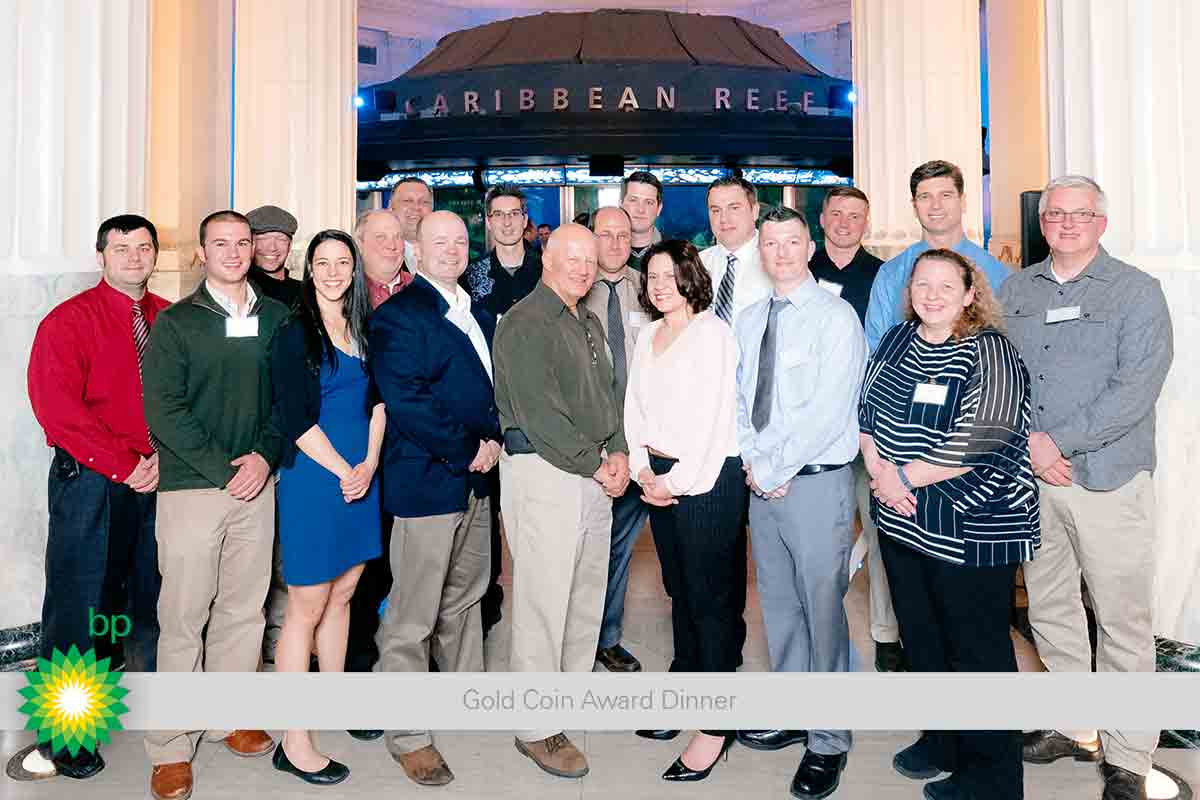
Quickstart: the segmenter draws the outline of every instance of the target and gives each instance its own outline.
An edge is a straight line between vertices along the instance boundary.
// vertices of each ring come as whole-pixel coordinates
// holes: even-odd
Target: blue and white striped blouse
[[[918,322],[910,321],[889,329],[868,364],[860,401],[860,431],[872,436],[881,457],[900,466],[916,460],[950,468],[971,467],[967,474],[916,489],[916,516],[905,518],[872,498],[871,514],[881,532],[927,555],[964,566],[995,566],[1030,560],[1040,544],[1039,501],[1029,458],[1030,390],[1028,373],[1013,345],[999,332],[987,329],[977,335],[936,345],[924,341],[917,333]],[[941,405],[913,402],[918,384],[945,385],[946,397]]]

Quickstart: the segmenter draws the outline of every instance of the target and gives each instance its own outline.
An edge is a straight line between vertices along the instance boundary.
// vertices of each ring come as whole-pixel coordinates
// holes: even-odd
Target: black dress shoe
[[[1076,741],[1053,730],[1042,730],[1025,734],[1022,743],[1022,757],[1025,762],[1037,764],[1048,764],[1062,758],[1072,758],[1077,761],[1086,762],[1095,762],[1101,759],[1101,751],[1099,745],[1093,749],[1086,748]]]
[[[1101,767],[1101,773],[1105,783],[1102,800],[1147,800],[1146,777],[1115,766],[1105,763]]]
[[[923,800],[972,800],[973,795],[968,791],[957,784],[953,775],[943,779],[926,783],[923,787]]]
[[[902,644],[898,642],[875,642],[875,667],[878,672],[899,672],[908,671],[907,659]]]
[[[330,759],[328,764],[320,770],[313,772],[307,772],[295,766],[288,758],[284,749],[282,739],[277,746],[271,761],[276,770],[293,774],[311,785],[333,785],[344,781],[350,774],[348,767],[334,760]]]
[[[661,741],[669,741],[675,739],[679,734],[681,730],[663,729],[652,730],[644,729],[635,731],[635,735],[643,738]]]
[[[913,744],[896,754],[893,759],[893,767],[899,774],[914,780],[924,780],[936,777],[945,771],[934,761],[929,741],[923,736]]]
[[[638,672],[642,670],[642,666],[638,659],[630,653],[618,643],[611,647],[598,649],[596,658],[609,672]]]
[[[739,743],[751,749],[763,751],[773,751],[782,749],[797,743],[807,743],[808,737],[808,732],[804,730],[742,730],[737,732],[737,739]]]
[[[65,748],[51,755],[50,745],[46,743],[44,747],[39,746],[39,753],[54,763],[56,774],[65,777],[82,780],[91,778],[103,770],[106,766],[98,748],[93,753],[81,748],[73,757]]]
[[[832,794],[838,787],[841,773],[847,762],[847,754],[823,755],[807,749],[791,782],[790,791],[791,795],[799,800],[819,800]]]
[[[736,739],[736,732],[731,731],[724,734],[724,740],[720,751],[715,759],[705,768],[701,770],[692,769],[683,762],[682,755],[675,760],[662,775],[663,780],[675,782],[694,782],[706,779],[717,762],[723,757],[727,760],[729,750]]]
[[[364,741],[371,741],[380,738],[384,732],[383,730],[347,730],[347,733],[357,740]]]

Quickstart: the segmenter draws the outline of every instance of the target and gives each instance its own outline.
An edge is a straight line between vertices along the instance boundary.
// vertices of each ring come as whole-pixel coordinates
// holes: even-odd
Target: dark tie
[[[715,315],[728,324],[732,325],[733,298],[736,278],[737,256],[731,253],[727,257],[727,267],[719,286],[715,306]]]
[[[776,347],[777,316],[787,301],[772,298],[770,303],[768,321],[761,341],[755,393],[751,421],[756,431],[761,431],[769,424],[773,395]]]
[[[615,380],[618,388],[619,396],[623,396],[627,378],[627,368],[625,346],[625,334],[621,308],[616,288],[619,281],[601,280],[608,288],[607,317],[607,337],[609,346],[612,353]]]
[[[149,326],[139,302],[135,301],[132,308],[133,318],[132,325],[134,342],[138,360],[139,374],[139,380],[142,374],[142,366],[145,347],[149,336]],[[157,452],[159,443],[152,433],[147,429],[150,445]]]

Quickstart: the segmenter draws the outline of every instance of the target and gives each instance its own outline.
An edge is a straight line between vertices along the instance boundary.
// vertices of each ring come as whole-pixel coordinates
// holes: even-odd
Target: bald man
[[[489,474],[500,457],[500,431],[493,391],[491,349],[496,319],[457,284],[468,263],[469,237],[463,221],[452,212],[438,211],[420,220],[417,238],[421,265],[411,285],[375,310],[370,323],[371,370],[387,410],[389,444],[383,460],[383,509],[394,517],[390,546],[390,561],[394,579],[377,641],[380,654],[376,672],[427,672],[431,653],[442,672],[484,672],[480,603],[487,586],[490,562]],[[413,781],[421,785],[444,785],[454,779],[428,731],[388,731],[388,750]]]
[[[598,251],[596,236],[580,225],[566,224],[552,233],[543,256],[542,281],[504,316],[495,339],[496,403],[504,436],[504,452],[500,460],[503,514],[513,565],[511,670],[534,672],[590,672],[594,666],[608,575],[612,498],[622,495],[628,483],[628,449],[623,432],[621,404],[602,323],[582,302],[596,279]],[[579,778],[589,771],[586,759],[561,731],[531,731],[518,734],[515,747],[550,775]]]

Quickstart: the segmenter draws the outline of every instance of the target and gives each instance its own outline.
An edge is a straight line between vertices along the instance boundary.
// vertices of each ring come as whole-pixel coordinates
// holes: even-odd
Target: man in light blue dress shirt
[[[923,231],[923,238],[883,264],[873,284],[865,324],[866,337],[871,353],[875,350],[883,336],[891,327],[903,321],[901,315],[903,292],[918,256],[929,249],[940,248],[951,249],[975,263],[987,278],[994,294],[1012,271],[982,248],[965,237],[962,225],[964,180],[960,168],[948,162],[934,160],[921,165],[915,169],[910,178],[910,189],[914,211]]]
[[[854,476],[849,466],[858,452],[857,407],[867,348],[857,314],[849,303],[819,287],[807,268],[814,249],[805,217],[791,208],[779,207],[765,215],[758,234],[761,260],[773,293],[743,310],[734,327],[739,348],[737,425],[739,448],[752,495],[749,514],[758,585],[773,672],[842,672],[850,670],[850,642],[843,601],[847,588],[855,502]],[[827,797],[837,787],[851,744],[850,731],[808,731],[808,746],[792,783],[791,794],[799,799]]]

